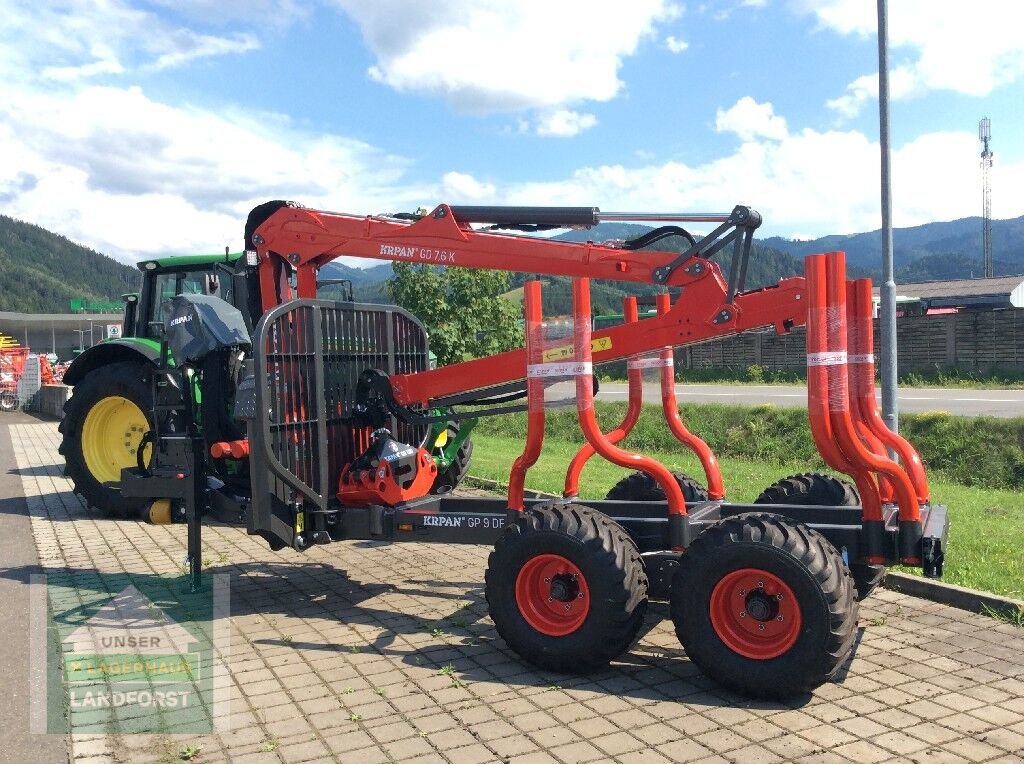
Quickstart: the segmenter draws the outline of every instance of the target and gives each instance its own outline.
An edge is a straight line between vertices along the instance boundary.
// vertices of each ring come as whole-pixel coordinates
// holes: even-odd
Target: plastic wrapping
[[[533,396],[530,401],[530,407],[556,408],[576,405],[576,377],[580,375],[592,376],[593,370],[590,360],[581,361],[575,358],[575,322],[569,317],[543,321],[538,332],[542,345],[539,362],[532,358],[527,369],[528,380],[541,380],[542,397]]]

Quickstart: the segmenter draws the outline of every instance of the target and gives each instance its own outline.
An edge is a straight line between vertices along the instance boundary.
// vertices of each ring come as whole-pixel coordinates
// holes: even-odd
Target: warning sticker
[[[573,345],[565,345],[548,349],[542,353],[542,357],[545,362],[552,361],[556,361],[574,357],[574,349]],[[607,351],[612,349],[612,340],[608,337],[595,338],[591,342],[591,352]]]

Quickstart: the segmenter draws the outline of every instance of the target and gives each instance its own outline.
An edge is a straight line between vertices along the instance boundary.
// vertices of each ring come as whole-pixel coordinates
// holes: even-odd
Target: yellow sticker
[[[295,533],[299,534],[303,533],[304,529],[304,512],[300,511],[296,513],[295,520]]]
[[[571,344],[547,349],[542,355],[542,361],[549,362],[563,360],[574,357],[574,348]],[[606,351],[612,349],[612,342],[610,337],[602,337],[591,340],[591,352]]]

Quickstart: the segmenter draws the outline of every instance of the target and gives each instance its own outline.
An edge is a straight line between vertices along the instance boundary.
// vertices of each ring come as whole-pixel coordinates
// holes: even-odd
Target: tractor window
[[[232,301],[232,286],[230,278],[225,278],[213,270],[199,270],[161,273],[156,278],[154,292],[155,313],[154,320],[162,322],[166,325],[171,316],[173,297],[182,294],[203,294],[215,296],[230,302]]]

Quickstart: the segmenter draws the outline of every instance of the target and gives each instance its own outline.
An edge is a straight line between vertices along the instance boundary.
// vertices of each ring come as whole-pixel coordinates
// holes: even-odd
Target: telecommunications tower
[[[994,277],[991,235],[991,191],[990,178],[993,154],[990,149],[991,131],[990,119],[986,117],[979,122],[979,139],[982,144],[981,160],[983,191],[983,219],[982,224],[983,254],[984,274],[986,278]]]

